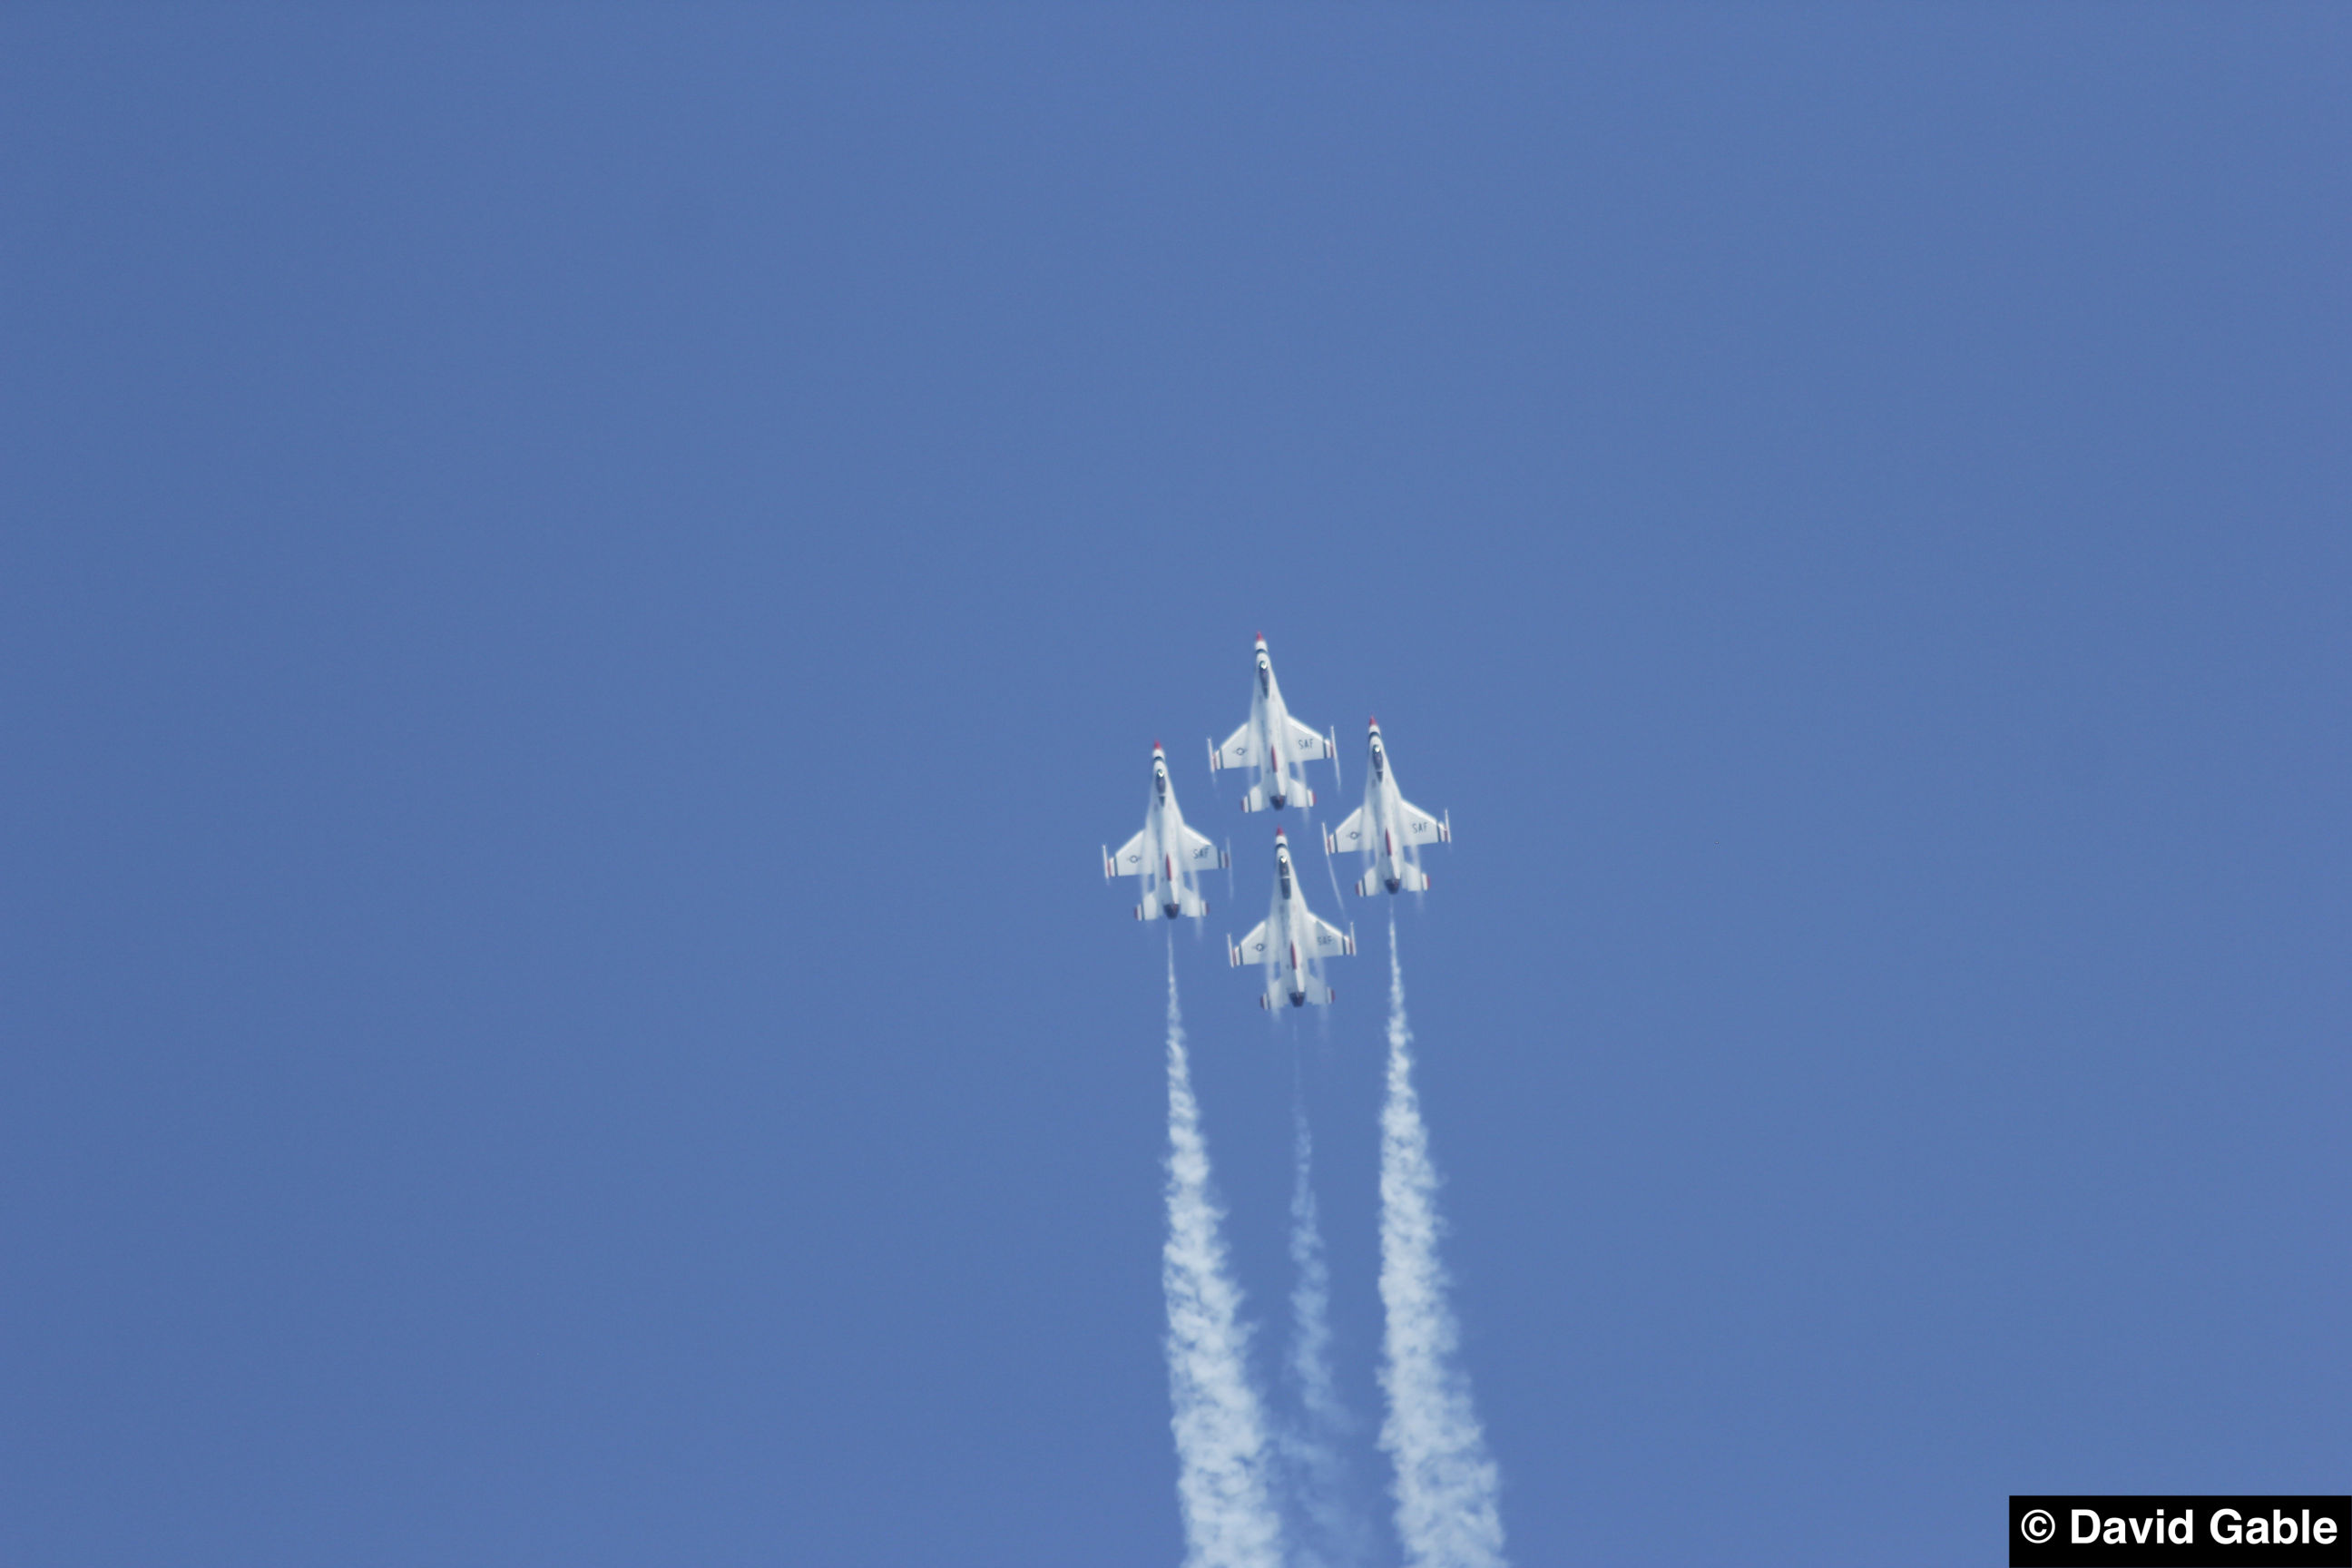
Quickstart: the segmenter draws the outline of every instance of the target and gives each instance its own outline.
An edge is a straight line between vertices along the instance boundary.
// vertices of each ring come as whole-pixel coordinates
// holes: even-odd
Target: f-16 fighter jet
[[[1381,885],[1391,893],[1426,890],[1430,879],[1418,865],[1417,847],[1450,841],[1450,816],[1436,817],[1403,799],[1394,782],[1376,717],[1370,721],[1369,770],[1363,805],[1325,835],[1327,854],[1360,850],[1371,857],[1369,868],[1357,883],[1358,894],[1368,897]]]
[[[1333,760],[1337,768],[1337,742],[1289,716],[1274,674],[1265,638],[1260,635],[1255,645],[1255,680],[1249,720],[1220,746],[1211,746],[1212,772],[1247,765],[1256,768],[1258,777],[1243,797],[1242,809],[1254,813],[1269,805],[1279,811],[1288,805],[1311,805],[1316,796],[1304,779],[1304,763],[1316,760]]]
[[[1204,836],[1183,824],[1161,747],[1155,742],[1152,763],[1152,790],[1144,827],[1114,856],[1105,850],[1104,873],[1107,880],[1115,876],[1141,876],[1143,899],[1134,912],[1139,920],[1150,919],[1155,902],[1165,918],[1204,916],[1208,907],[1193,881],[1197,872],[1229,864],[1229,858]]]
[[[1277,828],[1276,857],[1277,879],[1269,916],[1235,945],[1228,939],[1229,963],[1236,968],[1248,961],[1264,964],[1266,986],[1258,998],[1261,1006],[1272,1010],[1286,999],[1291,1005],[1328,1005],[1336,993],[1321,980],[1320,964],[1323,958],[1354,954],[1357,944],[1351,929],[1346,932],[1313,915],[1307,906],[1283,832]]]

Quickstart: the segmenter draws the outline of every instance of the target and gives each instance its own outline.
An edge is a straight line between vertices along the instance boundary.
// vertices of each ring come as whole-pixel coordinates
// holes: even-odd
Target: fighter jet
[[[1327,854],[1360,850],[1370,857],[1368,869],[1356,884],[1359,895],[1369,896],[1381,885],[1391,893],[1425,890],[1431,879],[1419,867],[1417,847],[1450,841],[1450,816],[1436,817],[1403,799],[1394,782],[1376,716],[1370,724],[1368,776],[1363,805],[1325,835]]]
[[[1276,857],[1277,879],[1269,916],[1235,944],[1228,938],[1229,964],[1237,968],[1247,961],[1264,964],[1266,986],[1258,998],[1260,1005],[1272,1011],[1286,999],[1291,1005],[1328,1005],[1336,994],[1321,978],[1321,959],[1355,953],[1357,944],[1351,929],[1344,931],[1313,915],[1307,908],[1283,831],[1277,828]]]
[[[1311,760],[1333,760],[1337,769],[1336,738],[1318,733],[1288,714],[1271,665],[1265,637],[1260,634],[1255,644],[1255,680],[1249,720],[1221,745],[1210,747],[1212,772],[1247,765],[1257,768],[1257,779],[1243,797],[1242,808],[1252,813],[1270,805],[1277,810],[1295,803],[1303,808],[1313,804],[1316,796],[1306,782],[1302,765]]]
[[[1397,774],[1388,772],[1388,748],[1381,744],[1381,719],[1371,724],[1371,765],[1364,777],[1364,802],[1334,829],[1324,833],[1324,853],[1329,856],[1360,847],[1372,860],[1355,886],[1355,891],[1368,897],[1381,885],[1391,893],[1423,893],[1431,883],[1416,850],[1423,845],[1454,843],[1454,814],[1432,816],[1397,792]]]
[[[1193,880],[1197,872],[1229,864],[1229,858],[1204,836],[1186,826],[1181,815],[1161,746],[1155,742],[1152,758],[1152,790],[1144,827],[1114,856],[1105,849],[1103,872],[1107,880],[1115,876],[1141,876],[1143,899],[1135,910],[1137,920],[1149,920],[1156,910],[1171,920],[1181,915],[1204,917],[1208,907]]]

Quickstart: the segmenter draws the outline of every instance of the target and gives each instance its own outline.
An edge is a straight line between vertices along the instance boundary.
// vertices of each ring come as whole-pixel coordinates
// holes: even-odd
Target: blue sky
[[[1177,951],[1205,1125],[1268,1375],[1279,1347],[1292,1079],[1315,1115],[1339,1361],[1372,1493],[1380,911],[1324,1027],[1264,1019],[1221,952],[1265,897],[1267,827],[1211,784],[1202,742],[1240,722],[1259,629],[1296,710],[1349,746],[1378,710],[1407,792],[1456,826],[1401,935],[1465,1339],[1518,1563],[1984,1562],[2012,1490],[2341,1490],[2347,1472],[2347,842],[2352,30],[2340,8],[760,10],[7,11],[0,47],[0,1557],[51,1563],[1173,1563],[1181,1553],[1160,1338],[1161,947],[1097,866],[1139,823],[1151,741],[1167,741],[1187,812],[1235,846],[1234,893]]]

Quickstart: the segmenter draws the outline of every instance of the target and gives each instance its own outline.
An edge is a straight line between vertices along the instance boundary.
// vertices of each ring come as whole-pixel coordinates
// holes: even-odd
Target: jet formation
[[[1312,808],[1318,797],[1305,778],[1307,763],[1328,761],[1339,774],[1336,732],[1319,732],[1289,713],[1264,637],[1256,638],[1249,718],[1223,743],[1208,746],[1212,773],[1247,768],[1254,775],[1239,804],[1244,812]],[[1277,826],[1275,844],[1276,880],[1267,916],[1237,943],[1227,938],[1229,964],[1256,963],[1265,973],[1260,1006],[1328,1005],[1336,994],[1322,974],[1323,961],[1356,952],[1354,933],[1318,918],[1308,907],[1286,830]],[[1405,800],[1397,786],[1377,719],[1370,725],[1368,773],[1362,804],[1323,837],[1327,858],[1352,852],[1362,858],[1357,894],[1425,892],[1431,880],[1419,863],[1422,847],[1451,841],[1450,815],[1433,815]],[[1163,750],[1153,743],[1152,784],[1143,827],[1116,853],[1103,853],[1104,878],[1139,877],[1142,899],[1134,910],[1137,920],[1205,918],[1209,904],[1197,885],[1200,872],[1231,865],[1230,852],[1184,823]]]

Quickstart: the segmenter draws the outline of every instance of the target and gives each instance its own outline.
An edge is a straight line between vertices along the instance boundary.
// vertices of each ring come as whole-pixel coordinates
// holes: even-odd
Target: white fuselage
[[[1265,961],[1269,1001],[1282,998],[1295,1006],[1304,1005],[1311,992],[1320,992],[1320,961],[1316,957],[1313,933],[1306,916],[1306,905],[1297,885],[1297,877],[1286,846],[1277,846],[1277,879],[1266,923],[1267,950]]]
[[[1418,853],[1403,831],[1403,799],[1390,771],[1383,743],[1376,731],[1370,739],[1366,794],[1367,839],[1374,850],[1374,871],[1392,894],[1408,881],[1417,881]]]
[[[1295,802],[1304,805],[1313,799],[1304,775],[1305,757],[1296,755],[1289,716],[1266,651],[1262,647],[1257,651],[1251,714],[1253,741],[1261,758],[1260,781],[1265,789],[1268,804],[1278,810]]]
[[[1159,879],[1154,895],[1165,918],[1175,919],[1183,912],[1188,892],[1197,900],[1197,889],[1185,851],[1184,822],[1163,760],[1155,759],[1153,794],[1148,806],[1144,836],[1150,865],[1157,868]]]

